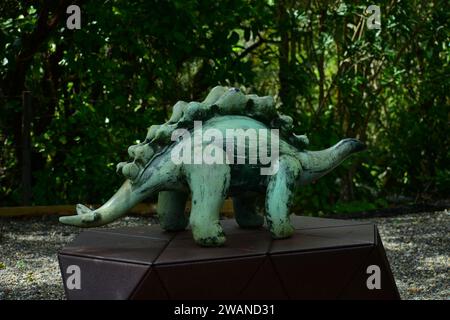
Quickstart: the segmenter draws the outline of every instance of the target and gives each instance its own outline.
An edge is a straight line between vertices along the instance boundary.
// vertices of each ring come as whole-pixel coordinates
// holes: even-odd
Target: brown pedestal
[[[293,216],[292,221],[297,230],[291,239],[272,240],[267,230],[245,230],[238,228],[234,220],[223,220],[222,224],[227,237],[226,246],[218,248],[203,248],[195,245],[190,231],[171,233],[163,232],[159,225],[110,229],[92,229],[82,232],[74,241],[59,252],[58,256],[67,299],[400,299],[399,294],[376,226],[372,223]],[[378,266],[381,288],[368,289],[367,282],[369,277],[378,277],[366,269],[372,265]],[[77,276],[69,266],[79,266],[79,289],[73,287]]]

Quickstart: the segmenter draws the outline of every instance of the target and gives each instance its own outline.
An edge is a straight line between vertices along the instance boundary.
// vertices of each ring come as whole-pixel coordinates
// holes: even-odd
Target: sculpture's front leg
[[[186,165],[187,179],[192,192],[192,207],[190,217],[190,223],[194,239],[197,243],[203,246],[220,246],[224,244],[225,240],[225,236],[219,221],[221,208],[227,194],[230,181],[230,167],[225,164],[203,165]]]
[[[184,214],[188,194],[184,192],[174,191],[161,191],[158,196],[158,200],[157,211],[161,226],[164,230],[169,231],[178,231],[183,230],[187,227],[188,223],[188,219]]]
[[[65,224],[81,227],[96,227],[104,225],[113,221],[127,213],[132,208],[137,204],[148,196],[147,194],[134,190],[129,180],[126,180],[121,187],[104,205],[97,209],[92,210],[83,205],[77,205],[77,215],[59,217],[59,221]]]

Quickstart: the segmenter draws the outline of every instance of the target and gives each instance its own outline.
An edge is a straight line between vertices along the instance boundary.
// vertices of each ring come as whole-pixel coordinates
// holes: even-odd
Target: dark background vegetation
[[[28,204],[100,203],[108,198],[124,179],[115,173],[115,164],[127,158],[126,147],[145,137],[147,126],[166,121],[176,100],[202,100],[211,87],[220,84],[240,87],[248,93],[275,95],[280,111],[295,118],[297,133],[308,133],[311,149],[324,149],[344,137],[356,137],[368,143],[368,151],[353,158],[314,185],[305,188],[298,194],[296,207],[303,212],[367,210],[386,206],[392,201],[402,199],[415,202],[446,198],[450,193],[449,148],[449,92],[450,88],[449,1],[346,1],[180,0],[26,1],[0,0],[0,206]],[[80,30],[68,30],[66,9],[69,4],[78,4],[81,9],[82,25]],[[381,30],[368,30],[365,9],[372,3],[381,7]],[[29,120],[23,107],[23,91],[31,91],[31,112]],[[28,155],[25,133],[29,124],[31,135]],[[31,171],[31,194],[27,186],[27,170]]]

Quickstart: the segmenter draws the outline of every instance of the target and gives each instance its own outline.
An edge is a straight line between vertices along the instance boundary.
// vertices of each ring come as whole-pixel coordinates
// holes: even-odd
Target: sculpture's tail
[[[335,145],[327,149],[318,151],[304,151],[299,154],[303,170],[300,183],[306,184],[319,178],[331,171],[349,156],[352,154],[366,149],[366,145],[357,139],[343,139]]]
[[[96,210],[92,210],[83,205],[79,204],[76,206],[77,215],[59,217],[59,221],[65,224],[81,227],[96,227],[104,225],[113,221],[124,215],[129,210],[146,197],[142,193],[132,192],[129,180],[126,180],[119,190],[102,206]]]

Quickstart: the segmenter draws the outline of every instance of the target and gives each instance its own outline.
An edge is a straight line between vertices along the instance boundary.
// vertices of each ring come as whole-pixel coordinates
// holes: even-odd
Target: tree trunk
[[[22,177],[22,205],[27,206],[31,204],[32,193],[31,182],[31,120],[32,116],[31,114],[32,110],[31,103],[31,94],[28,90],[23,92],[22,126],[21,137],[22,165],[21,169]]]
[[[286,4],[287,3],[283,0],[278,1],[277,13],[278,29],[280,33],[281,39],[278,50],[279,52],[279,76],[280,88],[279,95],[283,106],[293,106],[293,105],[289,71],[290,67],[289,58],[290,47],[289,26],[289,16],[287,12]]]

